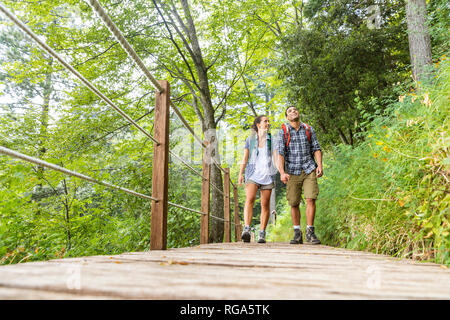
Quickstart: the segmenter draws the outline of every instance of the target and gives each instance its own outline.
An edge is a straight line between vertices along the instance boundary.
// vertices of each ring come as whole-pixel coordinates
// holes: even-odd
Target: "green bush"
[[[449,264],[449,172],[449,127],[450,63],[443,57],[432,83],[422,84],[420,91],[412,90],[399,96],[399,102],[393,103],[384,114],[373,119],[367,132],[365,141],[354,148],[341,145],[333,149],[325,158],[325,174],[320,185],[320,197],[316,219],[317,230],[324,243],[355,249],[366,250],[396,256]]]
[[[445,264],[449,265],[450,240],[449,231],[449,167],[450,163],[449,150],[450,62],[443,57],[433,79],[432,83],[422,84],[419,92],[417,88],[405,92],[401,85],[397,88],[400,93],[399,101],[391,104],[384,114],[372,117],[364,134],[365,141],[356,146],[339,145],[324,154],[324,176],[319,179],[320,192],[315,222],[316,232],[323,244],[358,250],[365,250],[377,253]],[[286,204],[278,218],[277,225],[269,228],[268,239],[272,241],[288,241],[292,235],[292,225],[289,207]],[[303,230],[305,226],[305,209],[301,207]]]

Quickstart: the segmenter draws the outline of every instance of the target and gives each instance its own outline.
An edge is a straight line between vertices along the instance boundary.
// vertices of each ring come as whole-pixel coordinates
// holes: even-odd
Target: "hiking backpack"
[[[286,143],[286,147],[288,147],[290,140],[290,131],[285,124],[282,124],[282,130],[283,128]],[[305,123],[301,123],[302,127],[304,127],[307,136],[310,143],[311,145],[311,130],[309,126]]]
[[[268,150],[271,150],[272,146],[272,142],[271,133],[268,133],[267,135],[267,139],[266,141]],[[256,138],[256,141],[254,139],[250,139],[250,149],[248,150],[253,151],[254,147],[255,147],[255,143],[257,140]]]

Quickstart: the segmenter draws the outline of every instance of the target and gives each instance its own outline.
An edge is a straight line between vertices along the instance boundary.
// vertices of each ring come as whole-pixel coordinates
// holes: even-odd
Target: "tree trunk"
[[[354,146],[353,145],[354,143],[353,134],[353,133],[351,129],[349,129],[350,145]]]
[[[426,73],[426,66],[430,64],[432,60],[431,55],[431,46],[430,37],[426,21],[426,0],[406,0],[406,15],[407,21],[410,56],[413,79],[417,81],[422,80]]]
[[[338,129],[339,135],[341,139],[342,143],[349,145],[349,143],[343,131],[339,128]]]
[[[52,80],[52,73],[50,72],[46,74],[45,81],[42,86],[43,91],[42,95],[43,101],[40,117],[39,128],[39,135],[37,143],[38,155],[38,159],[43,159],[46,152],[46,148],[48,137],[48,132],[50,104],[51,95],[53,91]],[[43,190],[42,187],[44,183],[44,167],[38,165],[36,170],[37,174],[37,184],[35,190],[36,194],[41,194]],[[41,214],[41,204],[39,200],[37,200],[36,216]],[[53,61],[51,58],[48,62],[51,67]]]
[[[71,249],[71,239],[70,220],[70,212],[69,197],[69,193],[67,188],[66,179],[63,179],[64,193],[65,199],[64,197],[63,203],[65,210],[65,216],[64,216],[66,223],[67,243],[67,251]]]
[[[49,114],[50,100],[50,96],[52,92],[52,80],[51,73],[48,73],[43,87],[43,102],[40,119],[39,127],[38,154],[38,158],[42,159],[46,152],[46,143],[48,136],[48,126]],[[44,169],[42,166],[38,166],[37,170],[38,182],[38,186],[42,187],[43,179],[43,175]]]
[[[182,5],[186,21],[186,27],[192,50],[191,56],[195,66],[199,82],[199,86],[200,102],[203,108],[203,118],[202,127],[206,140],[210,142],[210,146],[215,146],[212,156],[217,158],[216,159],[220,165],[220,160],[218,156],[216,125],[214,115],[215,111],[212,103],[207,71],[208,71],[204,62],[203,57],[196,33],[195,26],[190,11],[189,5],[187,0],[181,0]],[[212,195],[211,208],[211,214],[219,218],[224,218],[224,201],[222,193],[215,188],[211,188]],[[224,226],[223,221],[211,218],[210,238],[210,242],[222,242],[223,238]],[[219,190],[223,191],[223,182],[221,174],[221,170],[212,163],[210,180]]]

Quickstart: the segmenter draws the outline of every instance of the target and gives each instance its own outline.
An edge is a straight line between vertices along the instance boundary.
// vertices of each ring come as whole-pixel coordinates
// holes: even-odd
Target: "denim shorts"
[[[270,190],[274,188],[275,187],[273,182],[269,184],[264,185],[262,184],[257,183],[254,181],[250,179],[248,179],[246,183],[246,185],[249,184],[253,184],[257,185],[258,189],[263,190]]]

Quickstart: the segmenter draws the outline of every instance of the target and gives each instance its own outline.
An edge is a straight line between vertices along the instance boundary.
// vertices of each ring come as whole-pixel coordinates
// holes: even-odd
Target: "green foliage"
[[[356,133],[364,131],[364,120],[355,105],[355,98],[363,103],[365,112],[372,114],[383,110],[393,96],[392,88],[394,84],[405,79],[409,72],[409,62],[407,38],[405,24],[400,18],[403,14],[403,7],[389,3],[382,6],[382,24],[380,28],[369,29],[366,24],[367,15],[364,11],[365,7],[353,1],[310,1],[305,12],[311,19],[311,28],[300,28],[282,38],[282,48],[287,55],[280,60],[280,75],[284,80],[288,95],[288,100],[299,107],[305,121],[314,126],[320,135],[322,145],[335,144],[341,142],[354,145]]]
[[[434,0],[432,1],[427,1],[427,8],[429,29],[431,38],[432,49],[433,59],[438,60],[444,54],[449,51],[450,47],[450,39],[448,35],[448,31],[450,30],[450,6],[447,0]]]
[[[363,142],[355,148],[341,145],[325,156],[325,174],[320,185],[320,196],[316,221],[317,231],[325,244],[334,245],[392,255],[449,264],[450,241],[448,176],[449,172],[449,104],[450,63],[446,60],[441,62],[441,66],[433,84],[423,84],[420,92],[406,92],[399,97],[400,101],[389,105],[384,114],[374,118]]]
[[[283,109],[287,99],[303,104],[307,121],[316,127],[323,145],[338,140],[337,128],[351,129],[361,144],[354,149],[339,146],[326,157],[326,176],[322,180],[317,233],[326,243],[448,262],[448,188],[443,179],[448,176],[448,154],[445,122],[448,103],[443,84],[448,83],[448,72],[440,73],[436,86],[425,87],[432,105],[427,109],[420,103],[425,93],[413,103],[408,95],[402,104],[392,102],[402,88],[391,85],[407,77],[408,61],[402,2],[393,1],[383,6],[384,24],[381,30],[367,30],[357,1],[308,1],[304,12],[304,2],[276,0],[220,1],[189,1],[206,66],[215,115],[223,124],[224,136],[234,133],[241,147],[246,135],[240,130],[246,127],[256,112],[270,114],[273,129],[284,121]],[[151,186],[153,144],[65,71],[51,58],[7,21],[0,19],[0,99],[0,144],[78,172],[149,195]],[[151,209],[150,201],[71,178],[58,173],[2,156],[0,160],[0,264],[89,255],[149,250]],[[87,3],[82,1],[22,1],[4,0],[14,13],[116,104],[147,130],[153,131],[154,88],[139,72]],[[198,74],[187,47],[175,32],[172,40],[152,2],[103,0],[102,4],[157,79],[169,79],[172,97],[190,124],[197,122],[203,110],[198,95]],[[175,160],[170,160],[169,201],[200,210],[201,179]],[[168,247],[180,247],[199,244],[200,214],[171,207],[168,214]],[[435,57],[440,57],[448,44],[446,32],[448,8],[443,0],[430,3],[430,25]],[[276,227],[269,230],[269,240],[288,241],[292,234],[289,208],[285,205],[284,192],[277,189],[277,210],[280,214]],[[171,150],[186,142],[173,134],[181,124],[172,118]],[[236,181],[242,149],[238,147],[238,158],[231,163],[231,175]],[[281,77],[276,77],[277,60],[283,60]],[[246,193],[239,187],[240,213]],[[183,12],[179,3],[170,1],[179,12]],[[381,198],[386,200],[358,200],[353,198]],[[255,224],[260,209],[255,206]],[[192,165],[200,171],[199,162]]]
[[[267,240],[275,242],[289,242],[293,237],[293,227],[290,209],[286,199],[285,190],[279,197],[277,208],[277,218],[275,226],[272,224],[268,225],[267,232]],[[300,207],[301,215],[300,224],[303,232],[305,231],[306,225],[305,204],[301,202]]]

